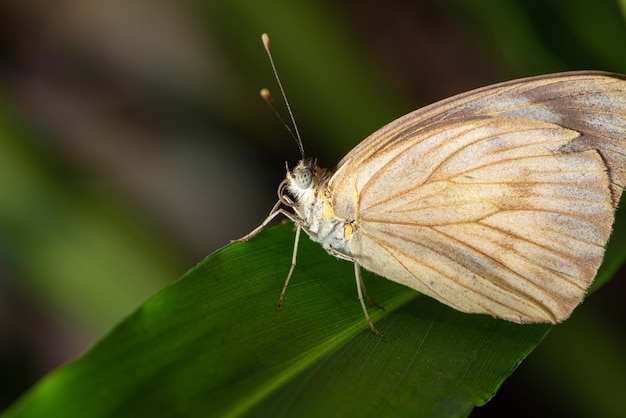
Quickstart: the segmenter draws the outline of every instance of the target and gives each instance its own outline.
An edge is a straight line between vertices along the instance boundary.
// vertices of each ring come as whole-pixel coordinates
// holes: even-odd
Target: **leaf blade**
[[[175,283],[151,298],[78,360],[52,373],[5,413],[4,417],[43,416],[62,411],[65,416],[142,416],[146,415],[191,416],[313,416],[358,412],[359,416],[466,416],[474,406],[487,402],[502,382],[549,331],[550,325],[518,325],[480,315],[462,314],[398,285],[366,273],[367,289],[386,310],[371,309],[376,325],[391,339],[387,344],[371,334],[356,300],[352,264],[328,257],[316,244],[303,239],[298,267],[281,312],[273,309],[290,262],[291,239],[289,225],[270,228],[250,242],[227,246],[208,257]]]

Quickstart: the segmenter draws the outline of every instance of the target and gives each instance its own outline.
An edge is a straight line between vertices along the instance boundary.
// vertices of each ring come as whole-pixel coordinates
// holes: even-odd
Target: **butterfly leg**
[[[277,215],[282,215],[296,223],[299,222],[293,214],[284,209],[279,207],[282,202],[278,201],[274,206],[264,221],[257,227],[249,233],[243,237],[230,241],[234,243],[237,242],[243,242],[248,241],[253,238],[271,222]]]
[[[363,290],[365,290],[364,284],[362,278],[360,266],[357,262],[354,262],[356,281],[359,302],[360,302],[366,320],[372,332],[384,341],[389,341],[382,333],[380,333],[377,329],[372,322],[370,318],[364,301],[363,294]],[[368,300],[372,301],[368,296]],[[377,306],[379,305],[373,304]]]
[[[361,280],[361,285],[363,293],[368,302],[375,307],[384,311],[385,309],[384,307],[376,303],[371,297],[367,291],[366,287],[363,280]]]
[[[294,270],[296,266],[296,260],[298,247],[299,243],[300,233],[302,228],[300,224],[296,223],[296,227],[295,236],[294,246],[292,256],[291,266],[281,292],[276,308],[276,310],[280,310],[284,297],[285,293]]]

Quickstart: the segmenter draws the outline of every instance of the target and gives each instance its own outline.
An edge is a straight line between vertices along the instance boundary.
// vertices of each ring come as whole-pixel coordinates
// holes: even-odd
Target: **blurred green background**
[[[209,253],[254,228],[274,204],[277,186],[284,175],[284,160],[293,165],[299,157],[296,145],[257,94],[261,86],[277,90],[259,35],[265,31],[271,35],[274,55],[302,134],[307,153],[329,169],[354,145],[384,124],[422,105],[483,85],[514,78],[567,70],[596,69],[626,73],[626,1],[605,0],[535,1],[457,0],[445,1],[277,1],[122,1],[68,0],[52,4],[31,0],[0,2],[0,411],[44,374],[76,356],[145,299],[174,280]],[[494,400],[471,416],[484,416],[623,416],[626,406],[626,338],[623,277],[616,277],[582,305],[568,322],[557,327],[503,387]]]

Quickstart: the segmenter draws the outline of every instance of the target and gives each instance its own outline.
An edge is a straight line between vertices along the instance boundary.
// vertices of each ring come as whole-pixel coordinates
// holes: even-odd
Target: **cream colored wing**
[[[546,75],[509,81],[481,88],[452,97],[414,111],[385,126],[360,143],[341,160],[335,170],[336,181],[353,176],[352,170],[360,169],[362,163],[405,142],[412,144],[427,138],[422,133],[437,127],[476,118],[490,117],[528,119],[552,123],[581,133],[580,137],[568,145],[570,150],[597,149],[605,160],[611,181],[611,189],[614,207],[616,206],[626,181],[626,75],[594,71],[581,71]]]
[[[622,191],[626,132],[626,82],[615,78],[586,74],[534,79],[534,88],[513,82],[450,99],[442,105],[415,112],[376,132],[346,156],[329,182],[335,216],[356,221],[349,248],[358,263],[380,275],[418,290],[462,311],[485,313],[516,322],[559,322],[567,318],[583,297],[601,262],[612,225],[614,208]],[[581,78],[600,85],[581,88]],[[553,98],[545,94],[545,82],[550,82]],[[533,91],[539,104],[524,96]],[[535,90],[544,86],[543,97]]]
[[[543,122],[506,119],[483,119],[449,126],[414,146],[374,157],[379,167],[368,175],[354,175],[352,187],[335,188],[333,205],[340,209],[344,200],[356,202],[352,214],[336,213],[356,221],[356,227],[350,241],[350,251],[359,264],[382,276],[420,291],[462,311],[485,313],[516,322],[559,322],[568,317],[572,309],[581,301],[601,262],[613,220],[613,214],[608,177],[603,160],[596,151],[562,152],[562,148],[578,137],[578,133]]]

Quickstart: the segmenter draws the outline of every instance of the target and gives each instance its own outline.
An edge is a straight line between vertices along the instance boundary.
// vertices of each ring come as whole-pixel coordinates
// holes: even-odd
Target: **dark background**
[[[284,160],[293,165],[299,157],[296,145],[257,94],[265,85],[278,92],[259,38],[262,32],[269,32],[277,64],[291,101],[308,155],[317,157],[321,165],[332,168],[348,150],[380,126],[422,105],[480,86],[514,78],[568,70],[595,69],[626,73],[626,2],[605,0],[541,1],[312,1],[127,1],[66,0],[55,2],[11,0],[0,2],[0,411],[48,371],[75,357],[146,298],[174,280],[209,253],[251,230],[262,220],[276,199],[276,187],[284,175]],[[616,277],[582,305],[568,322],[557,327],[506,383],[491,403],[475,410],[471,416],[541,416],[616,417],[626,409],[626,343],[623,277]]]

